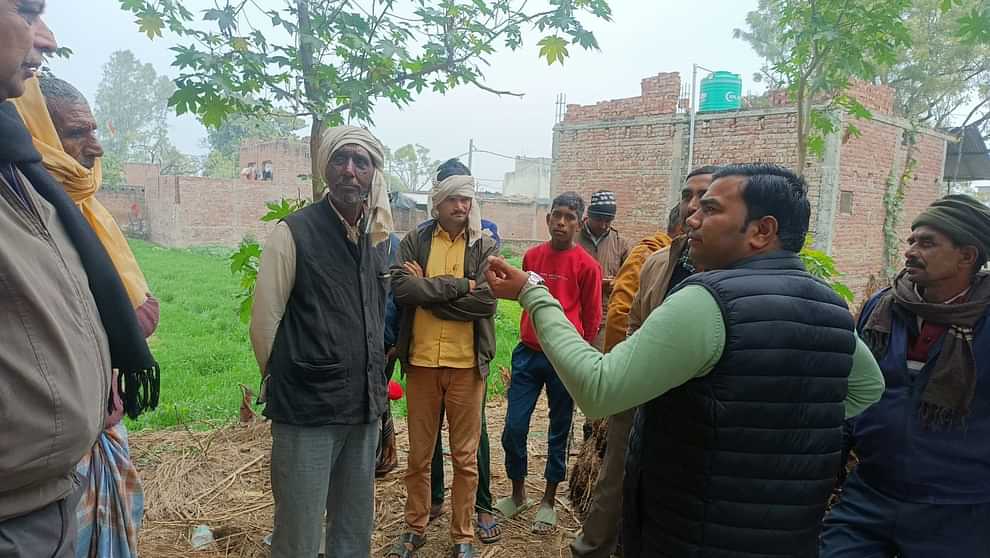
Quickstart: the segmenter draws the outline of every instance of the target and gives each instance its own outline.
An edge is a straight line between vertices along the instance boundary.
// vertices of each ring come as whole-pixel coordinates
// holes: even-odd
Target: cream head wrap
[[[370,234],[372,245],[377,245],[387,240],[393,228],[393,223],[386,182],[383,174],[384,160],[384,149],[380,141],[366,129],[352,126],[339,126],[327,129],[323,132],[317,156],[321,171],[325,175],[327,166],[334,153],[343,146],[349,144],[359,145],[368,151],[375,168],[369,197],[367,201],[367,210],[364,233]]]
[[[471,198],[472,202],[467,225],[468,246],[472,246],[482,235],[480,206],[477,202],[475,192],[475,179],[467,175],[453,175],[434,185],[430,193],[431,207],[431,215],[434,219],[438,218],[437,206],[450,196],[458,196]]]

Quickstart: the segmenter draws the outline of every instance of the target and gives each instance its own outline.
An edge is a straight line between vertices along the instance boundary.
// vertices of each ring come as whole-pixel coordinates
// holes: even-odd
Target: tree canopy
[[[194,174],[198,172],[198,163],[194,158],[181,153],[169,140],[168,118],[170,113],[168,100],[175,91],[175,86],[168,77],[158,75],[151,64],[141,63],[129,49],[113,52],[103,68],[103,74],[95,97],[94,114],[98,124],[99,137],[104,149],[104,180],[109,186],[123,183],[123,164],[129,162],[159,164],[163,174]]]
[[[610,8],[606,0],[545,0],[537,10],[526,0],[291,0],[281,8],[267,8],[254,1],[217,0],[214,7],[195,15],[182,0],[118,0],[123,9],[134,14],[139,29],[152,39],[170,33],[179,39],[173,64],[181,70],[170,103],[178,113],[196,113],[207,126],[216,127],[232,114],[293,116],[311,118],[310,142],[313,153],[323,128],[349,120],[371,122],[375,103],[384,100],[403,107],[426,89],[442,93],[461,85],[472,85],[497,94],[515,94],[485,85],[483,68],[497,48],[519,49],[527,32],[539,33],[539,53],[549,64],[565,62],[570,44],[587,49],[598,49],[597,39],[582,21],[588,18],[610,20]],[[322,190],[319,169],[313,169],[314,197]]]
[[[394,182],[400,191],[415,191],[427,184],[441,162],[433,159],[428,148],[418,144],[408,144],[393,150],[386,148],[387,166],[388,174],[394,177]]]
[[[895,90],[895,113],[917,124],[935,127],[963,124],[985,126],[990,120],[990,6],[983,0],[913,0],[909,2],[882,2],[894,11],[883,12],[890,22],[896,20],[897,49],[863,50],[862,60],[856,60],[860,52],[852,52],[856,56],[836,58],[848,74],[872,82],[889,85]],[[795,41],[796,34],[788,31],[788,20],[779,0],[761,0],[757,9],[747,14],[747,29],[735,31],[735,36],[748,42],[765,61],[755,80],[767,82],[770,87],[789,87],[791,83],[786,61],[793,56],[804,56]],[[826,42],[846,43],[850,38],[816,22],[824,22],[829,2],[801,0],[809,10],[805,21],[812,36],[819,36],[824,49]],[[843,18],[850,27],[852,19],[863,20],[863,16],[848,12]],[[829,55],[842,54],[845,49],[837,45],[824,52]],[[859,9],[868,10],[871,2],[853,2]],[[985,127],[984,136],[990,134],[990,127]],[[853,47],[860,51],[862,43]],[[835,83],[821,85],[835,87]]]

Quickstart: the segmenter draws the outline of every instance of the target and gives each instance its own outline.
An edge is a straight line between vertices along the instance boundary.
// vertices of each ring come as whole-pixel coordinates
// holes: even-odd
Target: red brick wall
[[[840,150],[840,190],[853,193],[852,214],[845,214],[837,210],[834,227],[833,252],[837,267],[847,275],[842,279],[857,295],[857,299],[867,295],[864,291],[870,275],[880,275],[884,268],[883,254],[884,248],[883,226],[886,214],[883,200],[887,180],[893,168],[896,180],[905,162],[907,147],[902,145],[903,129],[877,121],[863,122],[856,121],[855,125],[863,132],[861,137],[848,139]],[[909,233],[910,223],[926,206],[945,193],[942,178],[945,144],[943,139],[929,134],[918,133],[913,157],[919,162],[906,186],[903,208],[899,221],[900,248],[895,262],[901,263],[900,254],[905,247],[904,239]]]
[[[299,175],[311,175],[311,164],[308,143],[296,140],[286,139],[271,140],[245,143],[240,148],[240,168],[246,168],[252,161],[260,173],[265,161],[271,161],[273,165],[273,181],[288,184],[300,183]]]
[[[310,193],[304,186],[283,185],[278,183],[186,177],[161,176],[152,186],[146,189],[146,198],[153,242],[172,247],[211,245],[234,247],[246,236],[251,236],[263,243],[275,224],[258,220],[268,211],[264,203],[285,197],[296,198]]]
[[[563,122],[556,129],[554,195],[573,189],[587,200],[595,189],[611,189],[617,193],[618,209],[616,228],[634,240],[651,233],[661,223],[665,223],[671,197],[671,173],[677,173],[676,181],[687,174],[689,119],[683,115],[674,115],[672,106],[666,116],[654,111],[635,112],[636,98],[579,107],[571,105]],[[847,274],[844,281],[861,296],[869,276],[883,269],[882,255],[884,211],[882,201],[885,181],[899,153],[903,163],[902,130],[905,125],[881,115],[892,111],[893,96],[889,89],[857,82],[848,91],[885,121],[853,122],[862,132],[862,138],[852,138],[838,148],[838,181],[834,197],[827,201],[835,203],[831,248],[839,269]],[[771,162],[794,168],[797,161],[796,136],[796,114],[793,108],[779,107],[770,109],[699,115],[696,121],[693,166],[747,162]],[[917,134],[917,167],[906,192],[900,228],[904,237],[914,216],[945,191],[941,181],[945,142],[940,136],[927,132]],[[804,171],[812,207],[811,231],[816,232],[824,162],[811,156]],[[840,191],[852,191],[854,207],[851,215],[839,214]]]
[[[545,217],[548,211],[548,205],[534,201],[520,202],[505,200],[483,200],[479,200],[483,218],[495,222],[498,227],[500,238],[504,241],[514,241],[545,240],[549,238],[547,230]]]
[[[675,126],[673,122],[655,124],[632,125],[562,131],[559,136],[556,163],[557,179],[554,196],[566,191],[576,191],[588,203],[593,192],[604,189],[616,192],[618,210],[615,226],[624,236],[637,240],[654,232],[661,223],[666,224]]]
[[[137,186],[126,186],[111,190],[102,187],[97,193],[97,198],[110,213],[126,236],[141,238],[147,238],[149,233],[146,217],[144,187],[139,185]]]
[[[680,77],[678,72],[661,73],[656,76],[643,79],[641,83],[641,96],[600,102],[594,105],[584,106],[573,104],[567,106],[567,112],[564,119],[564,123],[593,122],[603,120],[619,120],[645,116],[675,113],[680,92]]]

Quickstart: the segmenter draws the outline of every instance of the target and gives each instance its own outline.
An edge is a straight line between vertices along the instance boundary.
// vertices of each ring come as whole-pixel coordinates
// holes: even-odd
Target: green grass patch
[[[126,423],[130,430],[157,429],[198,421],[229,422],[237,419],[241,396],[238,385],[243,383],[256,390],[260,377],[249,339],[247,326],[238,320],[238,282],[230,273],[227,258],[231,251],[223,249],[166,249],[138,240],[131,240],[131,246],[148,280],[152,291],[161,303],[161,322],[149,343],[162,369],[161,401],[158,409]],[[509,368],[512,351],[518,341],[518,331],[521,308],[513,301],[500,301],[496,322],[497,352],[489,379],[489,395],[504,394],[499,367]],[[401,416],[405,415],[405,399],[393,403],[393,410]],[[520,263],[517,257],[509,259],[515,266]]]

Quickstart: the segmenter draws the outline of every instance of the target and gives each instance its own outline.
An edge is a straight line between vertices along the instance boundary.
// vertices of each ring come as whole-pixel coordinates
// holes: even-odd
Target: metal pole
[[[689,105],[689,108],[691,112],[690,117],[689,146],[687,172],[690,172],[693,167],[694,143],[695,139],[696,109],[695,96],[698,65],[693,63],[692,76],[691,93]]]
[[[468,168],[473,171],[473,159],[474,143],[473,138],[469,140],[468,163]]]

